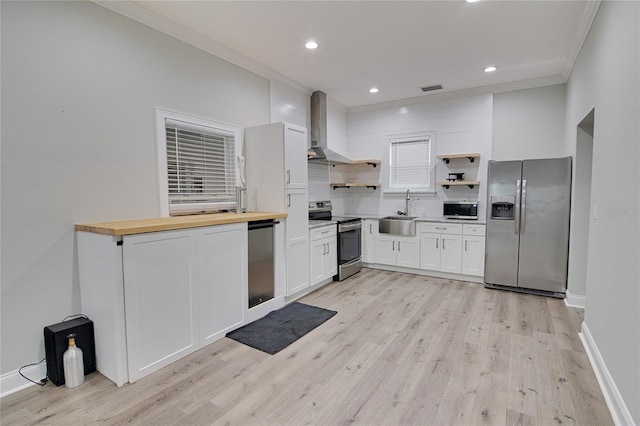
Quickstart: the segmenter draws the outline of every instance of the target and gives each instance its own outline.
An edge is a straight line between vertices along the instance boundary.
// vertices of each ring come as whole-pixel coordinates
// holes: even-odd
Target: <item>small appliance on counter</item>
[[[447,219],[478,220],[478,201],[444,201],[443,206],[443,217]]]
[[[448,176],[447,181],[451,182],[455,181],[459,181],[464,180],[464,174],[466,173],[461,173],[455,172],[457,173],[448,173]]]

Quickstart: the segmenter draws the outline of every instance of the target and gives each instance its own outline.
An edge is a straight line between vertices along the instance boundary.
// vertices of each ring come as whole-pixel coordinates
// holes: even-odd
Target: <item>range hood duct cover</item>
[[[351,164],[353,161],[346,157],[338,153],[327,148],[327,107],[326,94],[321,91],[316,91],[311,94],[310,123],[311,147],[308,152],[308,161],[331,163]]]

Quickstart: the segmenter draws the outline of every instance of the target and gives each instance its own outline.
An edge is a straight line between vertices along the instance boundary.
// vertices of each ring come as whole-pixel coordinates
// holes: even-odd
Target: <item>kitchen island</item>
[[[97,370],[119,386],[139,379],[223,337],[229,332],[284,306],[284,225],[280,222],[274,228],[274,265],[275,291],[272,299],[250,309],[248,302],[248,222],[286,218],[288,214],[280,212],[251,212],[241,214],[223,213],[83,224],[75,225],[77,243],[82,312],[94,322]]]
[[[286,218],[288,213],[280,212],[248,212],[239,214],[233,213],[219,213],[177,216],[162,218],[143,219],[137,220],[117,221],[75,225],[75,230],[115,236],[130,235],[143,233],[200,227],[262,220]]]

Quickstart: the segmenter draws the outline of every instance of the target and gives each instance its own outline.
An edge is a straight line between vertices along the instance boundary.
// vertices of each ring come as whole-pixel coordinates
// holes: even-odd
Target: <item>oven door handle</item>
[[[339,232],[344,232],[362,228],[361,227],[361,222],[357,222],[353,223],[339,224],[338,229]]]

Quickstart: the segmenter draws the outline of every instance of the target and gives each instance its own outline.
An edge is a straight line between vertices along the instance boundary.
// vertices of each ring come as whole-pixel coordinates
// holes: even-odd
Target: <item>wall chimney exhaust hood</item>
[[[327,148],[327,107],[326,94],[321,91],[314,91],[311,96],[310,120],[311,122],[310,130],[311,142],[311,147],[308,152],[308,160],[313,162],[328,163],[351,164],[353,161],[338,153]]]

